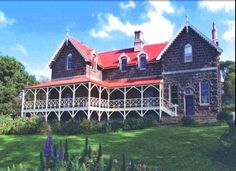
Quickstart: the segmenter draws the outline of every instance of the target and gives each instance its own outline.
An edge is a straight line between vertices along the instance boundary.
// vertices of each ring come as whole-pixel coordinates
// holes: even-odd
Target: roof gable
[[[223,51],[220,47],[213,43],[211,39],[210,39],[202,33],[195,27],[190,23],[187,20],[187,22],[182,25],[182,26],[176,34],[169,42],[163,50],[156,58],[156,60],[160,60],[162,56],[167,50],[170,46],[182,32],[184,29],[189,27],[196,33],[204,40],[214,48],[220,53],[224,52]]]
[[[91,62],[91,55],[93,51],[93,49],[91,49],[79,42],[75,39],[71,37],[70,38],[64,39],[56,51],[53,55],[51,61],[50,59],[49,67],[51,68],[54,63],[55,63],[59,56],[59,54],[63,48],[69,41],[75,49],[76,49],[78,53],[80,53],[82,57],[83,57],[86,62],[89,61]]]

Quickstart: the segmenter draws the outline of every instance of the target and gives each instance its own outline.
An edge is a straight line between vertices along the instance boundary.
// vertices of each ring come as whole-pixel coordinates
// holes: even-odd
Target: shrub
[[[233,119],[233,115],[230,113],[232,112],[222,111],[220,112],[219,112],[217,116],[217,120],[226,121],[232,120]]]
[[[183,126],[189,126],[194,124],[195,123],[193,118],[192,118],[189,116],[184,116],[181,118],[181,122]]]
[[[37,116],[32,116],[34,117],[26,118],[22,118],[12,119],[5,122],[1,124],[0,125],[0,134],[33,134],[38,133],[38,130],[41,126],[44,121],[43,120],[43,119]]]

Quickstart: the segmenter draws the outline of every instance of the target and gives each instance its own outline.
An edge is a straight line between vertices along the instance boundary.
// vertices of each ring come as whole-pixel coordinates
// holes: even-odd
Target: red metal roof
[[[99,53],[100,65],[102,65],[102,68],[110,68],[119,67],[119,58],[124,52],[129,58],[128,65],[136,65],[137,63],[137,56],[140,52],[139,51],[137,52],[134,51],[134,48],[130,48],[126,49],[116,50],[112,51],[104,52]],[[153,62],[157,59],[156,58],[161,52],[165,47],[168,44],[166,43],[161,43],[159,44],[145,45],[143,49],[143,51],[147,53],[148,57],[147,61],[149,62]]]
[[[29,88],[39,88],[56,86],[63,85],[78,83],[87,82],[91,82],[95,84],[103,86],[108,88],[123,87],[139,85],[155,84],[159,84],[161,82],[161,78],[154,78],[136,79],[121,79],[105,81],[101,82],[90,79],[85,76],[81,76],[79,77],[75,77],[67,79],[53,80],[47,81],[49,82],[44,82],[28,87]]]
[[[85,76],[78,76],[80,77],[76,77],[64,79],[52,80],[45,82],[39,83],[39,84],[28,87],[29,88],[34,88],[47,87],[54,86],[63,85],[77,83],[83,82],[87,82],[90,80]]]

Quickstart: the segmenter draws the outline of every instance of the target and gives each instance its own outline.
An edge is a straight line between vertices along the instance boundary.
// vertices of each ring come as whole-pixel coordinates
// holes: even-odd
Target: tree
[[[37,83],[37,82],[34,76],[30,75],[26,71],[24,66],[18,61],[14,58],[12,57],[4,56],[0,55],[0,115],[4,114],[4,115],[8,114],[13,116],[20,113],[21,101],[20,92],[27,86],[29,86]]]
[[[220,64],[220,68],[223,72],[225,69],[226,73],[224,73],[225,77],[224,79],[223,86],[224,93],[222,97],[223,101],[223,104],[228,104],[235,103],[235,71],[235,62],[233,61],[221,61]]]

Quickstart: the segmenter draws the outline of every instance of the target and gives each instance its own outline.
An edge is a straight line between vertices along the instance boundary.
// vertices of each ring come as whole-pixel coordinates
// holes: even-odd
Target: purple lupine
[[[62,148],[60,148],[59,156],[59,160],[62,161],[64,160],[64,153]]]
[[[57,147],[55,143],[53,146],[53,155],[54,159],[56,159],[57,161],[58,156],[57,151]]]
[[[47,139],[44,144],[44,156],[47,157],[52,157],[53,155],[53,142],[52,135],[49,134]]]

